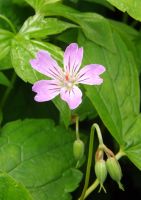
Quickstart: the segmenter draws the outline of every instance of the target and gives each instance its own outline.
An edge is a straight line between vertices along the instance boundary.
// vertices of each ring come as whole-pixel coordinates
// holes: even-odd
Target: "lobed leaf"
[[[0,158],[1,156],[0,169],[5,172],[6,172],[17,182],[19,182],[25,186],[34,200],[55,200],[59,199],[64,200],[68,200],[71,198],[69,193],[73,191],[78,185],[81,179],[82,175],[79,171],[74,168],[75,162],[73,155],[72,149],[72,145],[74,140],[73,133],[59,126],[55,127],[53,121],[49,120],[34,119],[32,120],[16,121],[6,124],[1,131],[0,144]]]

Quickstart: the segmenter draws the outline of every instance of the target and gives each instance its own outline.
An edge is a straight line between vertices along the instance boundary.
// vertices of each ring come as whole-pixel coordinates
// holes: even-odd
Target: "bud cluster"
[[[104,188],[103,184],[106,179],[108,173],[113,180],[117,182],[120,189],[124,190],[124,189],[120,181],[121,181],[122,175],[122,171],[119,163],[112,151],[109,149],[104,145],[102,146],[103,147],[99,146],[97,152],[96,151],[95,161],[95,172],[96,176],[99,181],[100,185],[100,187],[99,192],[101,189],[101,188],[106,192],[105,188]],[[107,158],[105,161],[104,157],[104,153],[106,154]]]
[[[99,193],[101,190],[102,187],[105,192],[106,192],[106,191],[103,185],[104,181],[106,180],[107,174],[106,162],[105,161],[103,158],[103,151],[98,149],[96,153],[95,160],[96,160],[95,165],[95,173],[98,180],[99,180],[100,186]]]

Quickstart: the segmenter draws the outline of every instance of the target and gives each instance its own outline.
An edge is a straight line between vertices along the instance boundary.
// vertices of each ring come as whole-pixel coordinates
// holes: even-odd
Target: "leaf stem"
[[[126,153],[120,149],[119,151],[115,156],[118,161],[121,157],[122,157],[126,155]]]
[[[6,90],[0,103],[0,106],[1,110],[2,110],[9,95],[11,91],[16,80],[16,74],[14,71],[11,79],[11,84],[10,85]]]
[[[16,32],[16,31],[15,27],[11,21],[5,16],[0,14],[0,18],[7,22],[7,23],[10,27],[15,34]]]

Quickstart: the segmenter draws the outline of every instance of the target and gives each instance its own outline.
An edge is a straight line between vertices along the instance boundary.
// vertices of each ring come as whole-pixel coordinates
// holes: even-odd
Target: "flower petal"
[[[97,64],[91,64],[89,65],[88,65],[81,69],[77,76],[77,83],[81,83],[91,85],[100,85],[103,81],[103,79],[98,76],[103,73],[105,71],[105,67],[101,65]]]
[[[82,61],[83,55],[83,48],[78,48],[78,45],[75,43],[71,43],[66,49],[64,53],[64,70],[72,75],[72,74],[76,74],[78,71],[80,67]]]
[[[31,66],[39,72],[45,75],[54,79],[59,79],[60,75],[63,74],[62,70],[58,65],[56,61],[50,56],[49,52],[45,51],[39,51],[37,54],[35,59],[30,60],[30,62]]]
[[[70,108],[71,110],[72,108],[72,110],[76,108],[81,104],[82,100],[82,93],[80,89],[76,86],[73,86],[72,90],[67,90],[66,88],[62,88],[60,92],[61,99],[62,99],[67,102]]]
[[[48,101],[52,99],[57,96],[60,92],[60,86],[59,88],[58,84],[56,80],[39,80],[41,81],[37,81],[36,84],[35,82],[32,88],[32,92],[33,91],[37,93],[34,99],[35,99],[35,101],[41,102]]]

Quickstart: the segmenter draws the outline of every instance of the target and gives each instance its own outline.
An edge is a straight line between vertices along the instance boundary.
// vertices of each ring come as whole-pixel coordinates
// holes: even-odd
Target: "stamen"
[[[66,81],[70,80],[69,79],[69,74],[67,73],[65,77]]]

